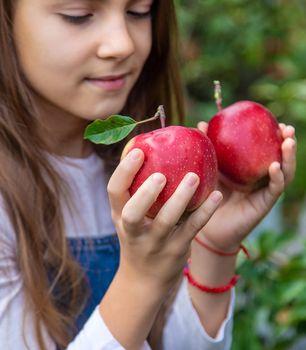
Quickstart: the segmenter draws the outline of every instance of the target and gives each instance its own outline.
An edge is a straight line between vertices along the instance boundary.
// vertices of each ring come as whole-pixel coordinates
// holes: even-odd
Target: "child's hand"
[[[296,150],[295,131],[293,127],[280,124],[284,141],[282,144],[282,164],[275,162],[270,165],[269,172],[270,180],[267,186],[253,193],[243,193],[236,191],[232,191],[223,184],[219,185],[224,197],[222,204],[205,227],[200,233],[200,237],[205,240],[212,246],[224,251],[232,251],[236,249],[240,243],[271,209],[284,190],[287,185],[293,180],[296,166]],[[201,121],[198,126],[201,131],[206,132],[207,128],[207,124]]]
[[[220,192],[214,191],[205,202],[184,221],[179,221],[194,193],[200,180],[195,173],[189,173],[182,181],[173,195],[163,207],[154,219],[146,218],[146,213],[166,184],[166,177],[159,173],[154,174],[146,180],[134,195],[130,198],[129,189],[135,175],[142,165],[144,156],[140,149],[134,149],[121,162],[110,179],[108,189],[112,211],[112,217],[118,233],[121,247],[120,265],[119,269],[133,281],[150,284],[154,287],[158,286],[168,288],[180,276],[189,254],[190,246],[193,237],[203,228],[217,207],[222,197]]]

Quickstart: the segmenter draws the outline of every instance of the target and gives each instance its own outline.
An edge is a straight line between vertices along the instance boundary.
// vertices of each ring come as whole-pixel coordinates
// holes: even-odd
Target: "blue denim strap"
[[[85,274],[87,282],[87,288],[89,292],[87,303],[83,311],[76,321],[77,332],[83,327],[83,326],[101,300],[108,288],[119,266],[120,248],[119,241],[117,235],[112,235],[100,238],[69,238],[68,241],[71,253],[81,266]]]

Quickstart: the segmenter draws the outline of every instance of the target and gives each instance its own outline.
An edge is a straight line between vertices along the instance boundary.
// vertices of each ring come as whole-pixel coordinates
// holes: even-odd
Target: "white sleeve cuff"
[[[186,279],[184,279],[180,288],[172,309],[168,317],[163,336],[163,341],[164,349],[168,350],[173,349],[180,350],[187,349],[191,349],[195,350],[199,349],[212,350],[228,350],[231,348],[233,315],[235,299],[235,292],[233,288],[231,291],[231,299],[226,318],[223,321],[215,338],[210,337],[205,330],[193,305],[188,291]]]
[[[96,308],[86,323],[83,328],[73,341],[73,342],[69,344],[67,350],[125,350],[125,349],[113,336],[103,320],[98,307]],[[141,350],[151,350],[151,349],[147,342],[145,342]]]

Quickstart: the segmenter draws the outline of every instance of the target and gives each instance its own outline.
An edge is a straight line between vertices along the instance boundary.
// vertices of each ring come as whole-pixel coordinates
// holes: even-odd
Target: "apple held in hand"
[[[217,161],[215,151],[211,142],[205,134],[194,128],[190,128],[179,126],[170,126],[150,132],[141,134],[136,136],[128,142],[123,151],[122,157],[126,156],[132,149],[137,148],[141,149],[144,153],[144,162],[141,168],[135,177],[130,189],[130,193],[132,196],[148,177],[155,172],[159,172],[165,175],[167,179],[167,183],[155,202],[147,214],[150,217],[155,217],[159,210],[174,192],[185,175],[189,172],[194,172],[200,177],[200,183],[195,193],[185,211],[191,211],[199,207],[215,187],[217,179]]]
[[[280,129],[276,119],[271,112],[261,105],[257,103],[249,101],[240,101],[229,106],[223,109],[219,108],[219,112],[209,121],[207,134],[214,146],[216,151],[218,162],[218,167],[221,174],[221,180],[232,188],[242,191],[251,191],[261,187],[268,183],[268,168],[273,161],[281,162],[281,150],[282,138]]]
[[[166,116],[163,106],[159,105],[154,116],[148,119],[137,121],[128,116],[117,115],[113,115],[104,120],[99,119],[88,125],[84,134],[84,138],[96,144],[110,145],[124,139],[137,125],[155,120],[160,119],[162,128],[151,132],[141,134],[136,136],[127,143],[122,153],[122,158],[126,156],[132,149],[139,148],[144,152],[144,162],[141,168],[136,175],[130,188],[130,190],[132,196],[150,175],[154,173],[159,172],[165,175],[167,179],[165,186],[155,202],[146,214],[150,217],[155,217],[159,210],[172,195],[185,175],[190,172],[196,173],[199,176],[200,182],[185,211],[192,211],[201,205],[211,192],[215,189],[218,171],[216,154],[213,145],[207,136],[198,129],[179,126],[173,126],[165,127],[165,120]]]

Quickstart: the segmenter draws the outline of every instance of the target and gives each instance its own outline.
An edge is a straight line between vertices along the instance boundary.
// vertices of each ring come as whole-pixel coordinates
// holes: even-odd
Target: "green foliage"
[[[287,349],[300,337],[305,335],[306,317],[306,268],[305,243],[297,245],[297,237],[291,232],[286,232],[281,235],[270,232],[264,232],[251,248],[252,260],[241,259],[238,271],[243,277],[237,287],[237,298],[235,316],[233,350],[247,349],[252,350],[278,350]],[[290,250],[296,251],[290,253]]]
[[[306,192],[306,166],[305,162],[306,136],[306,81],[305,77],[306,67],[306,23],[305,19],[306,5],[305,0],[204,0],[177,0],[179,20],[179,27],[182,33],[183,69],[184,78],[187,84],[188,102],[188,124],[193,125],[200,120],[209,120],[216,111],[213,95],[213,80],[220,80],[223,88],[223,105],[225,106],[242,99],[250,99],[261,103],[270,109],[281,121],[295,126],[299,144],[298,151],[298,167],[295,181],[289,188],[287,192],[287,201],[298,203]],[[291,224],[295,222],[297,214],[296,210],[290,212],[291,206],[287,206],[288,210],[286,214]]]
[[[295,126],[298,141],[297,170],[295,180],[288,188],[282,202],[283,218],[287,228],[295,232],[301,204],[306,192],[306,39],[306,0],[176,0],[182,39],[183,62],[182,71],[187,84],[188,124],[194,126],[198,120],[209,120],[216,112],[213,87],[213,80],[221,80],[224,106],[243,99],[253,100],[263,104],[271,110],[280,121]],[[300,252],[288,253],[296,245],[297,236],[291,232],[280,234],[268,232],[258,236],[252,244],[253,260],[240,260],[239,271],[243,278],[238,282],[233,350],[277,350],[288,349],[300,336],[305,336],[306,322],[306,264],[305,243],[299,244]]]

